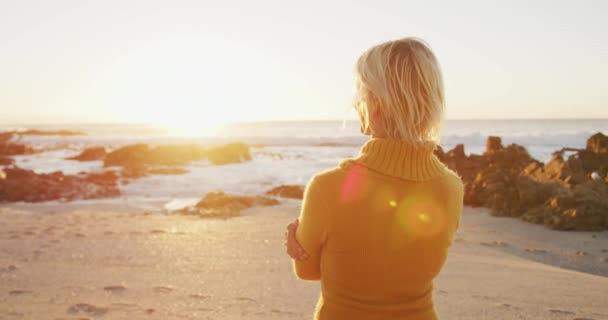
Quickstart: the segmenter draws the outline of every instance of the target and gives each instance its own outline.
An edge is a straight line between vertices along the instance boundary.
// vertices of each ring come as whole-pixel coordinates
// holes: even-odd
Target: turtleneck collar
[[[433,142],[426,142],[417,144],[404,142],[395,140],[389,140],[376,138],[372,138],[363,145],[357,158],[351,160],[379,173],[407,180],[422,181],[433,179],[446,173],[446,166],[435,156],[433,152],[436,146]]]

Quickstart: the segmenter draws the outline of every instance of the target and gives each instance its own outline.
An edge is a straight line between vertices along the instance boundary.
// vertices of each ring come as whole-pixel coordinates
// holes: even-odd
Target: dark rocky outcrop
[[[298,199],[303,199],[303,195],[305,186],[299,185],[281,185],[270,190],[265,193],[271,195],[277,196],[285,198]]]
[[[86,133],[78,131],[64,130],[46,130],[31,129],[22,131],[17,131],[14,133],[21,135],[44,136],[82,136],[86,135]]]
[[[116,186],[117,176],[113,173],[106,173],[83,175],[65,175],[61,172],[56,172],[45,174],[38,174],[31,170],[27,170],[15,167],[12,167],[3,169],[5,176],[0,182],[0,202],[14,202],[18,201],[33,202],[37,202],[53,200],[69,200],[103,198],[119,196],[120,192]]]
[[[212,164],[219,165],[233,163],[238,163],[251,160],[251,156],[249,148],[246,144],[238,143],[232,143],[225,145],[207,148],[197,145],[162,145],[151,147],[145,144],[139,144],[124,146],[107,154],[104,159],[104,167],[117,166],[123,167],[122,176],[128,179],[134,179],[146,176],[152,174],[183,174],[189,172],[181,167],[192,161],[208,159]]]
[[[271,198],[259,196],[248,196],[230,195],[220,191],[208,193],[194,206],[172,212],[172,213],[186,215],[193,215],[205,218],[228,218],[238,216],[243,209],[259,206],[270,206],[279,204],[278,200]]]
[[[590,137],[587,141],[586,145],[586,149],[591,152],[598,154],[604,154],[608,153],[608,136],[605,136],[603,133],[599,132]]]
[[[30,145],[17,143],[18,142],[13,141],[15,137],[19,137],[13,132],[0,132],[0,157],[7,156],[19,155],[32,154],[36,152]]]
[[[150,174],[171,175],[175,175],[184,174],[188,173],[188,170],[180,167],[156,167],[148,170],[149,175]]]
[[[0,157],[0,165],[5,166],[13,165],[15,164],[15,160],[11,158],[5,157]]]
[[[103,160],[106,156],[106,151],[104,147],[90,147],[82,151],[79,155],[72,157],[67,158],[68,160],[89,161],[94,161]]]
[[[149,169],[155,166],[181,166],[186,164],[191,161],[208,159],[213,164],[217,165],[233,163],[238,163],[251,160],[249,148],[247,145],[240,143],[233,143],[225,145],[207,148],[197,145],[163,145],[152,147],[145,144],[140,144],[125,146],[107,154],[104,160],[104,167],[115,166],[119,166],[124,167],[128,177],[138,177],[150,173]]]
[[[522,146],[512,144],[505,147],[499,137],[489,137],[484,154],[466,156],[463,145],[459,145],[446,153],[437,150],[438,157],[449,167],[460,175],[465,185],[465,205],[489,207],[495,215],[521,217],[527,221],[544,224],[552,228],[570,230],[585,230],[608,229],[608,211],[604,199],[608,199],[607,175],[608,163],[608,155],[605,151],[606,137],[600,132],[589,139],[585,150],[567,149],[556,152],[551,160],[545,164],[532,158]],[[591,180],[591,173],[595,174],[601,179]],[[574,153],[564,160],[565,151]]]

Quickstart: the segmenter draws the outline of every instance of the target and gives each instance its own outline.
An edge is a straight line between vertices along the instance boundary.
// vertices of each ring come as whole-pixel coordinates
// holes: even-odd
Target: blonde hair
[[[420,39],[409,37],[376,45],[363,53],[356,63],[357,91],[355,106],[361,118],[362,131],[367,134],[380,134],[383,138],[416,143],[429,141],[438,142],[440,125],[442,121],[445,101],[443,83],[440,67],[436,58],[430,48]]]

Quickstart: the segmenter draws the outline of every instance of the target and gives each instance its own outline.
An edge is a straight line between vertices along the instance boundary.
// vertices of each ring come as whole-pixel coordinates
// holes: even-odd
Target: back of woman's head
[[[439,129],[444,109],[444,92],[441,71],[437,60],[430,48],[421,40],[414,38],[405,38],[380,44],[366,50],[356,63],[357,87],[357,94],[355,106],[361,117],[363,131],[368,134],[387,139],[411,142],[438,141],[439,137]]]

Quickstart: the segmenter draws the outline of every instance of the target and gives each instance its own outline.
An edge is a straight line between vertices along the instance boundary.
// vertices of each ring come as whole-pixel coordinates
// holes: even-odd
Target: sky
[[[191,125],[238,121],[353,119],[354,65],[360,54],[371,45],[408,36],[417,36],[429,43],[439,60],[444,74],[448,119],[557,118],[608,118],[608,18],[608,1],[285,1],[128,1],[0,0],[0,123],[76,122],[142,122]]]

